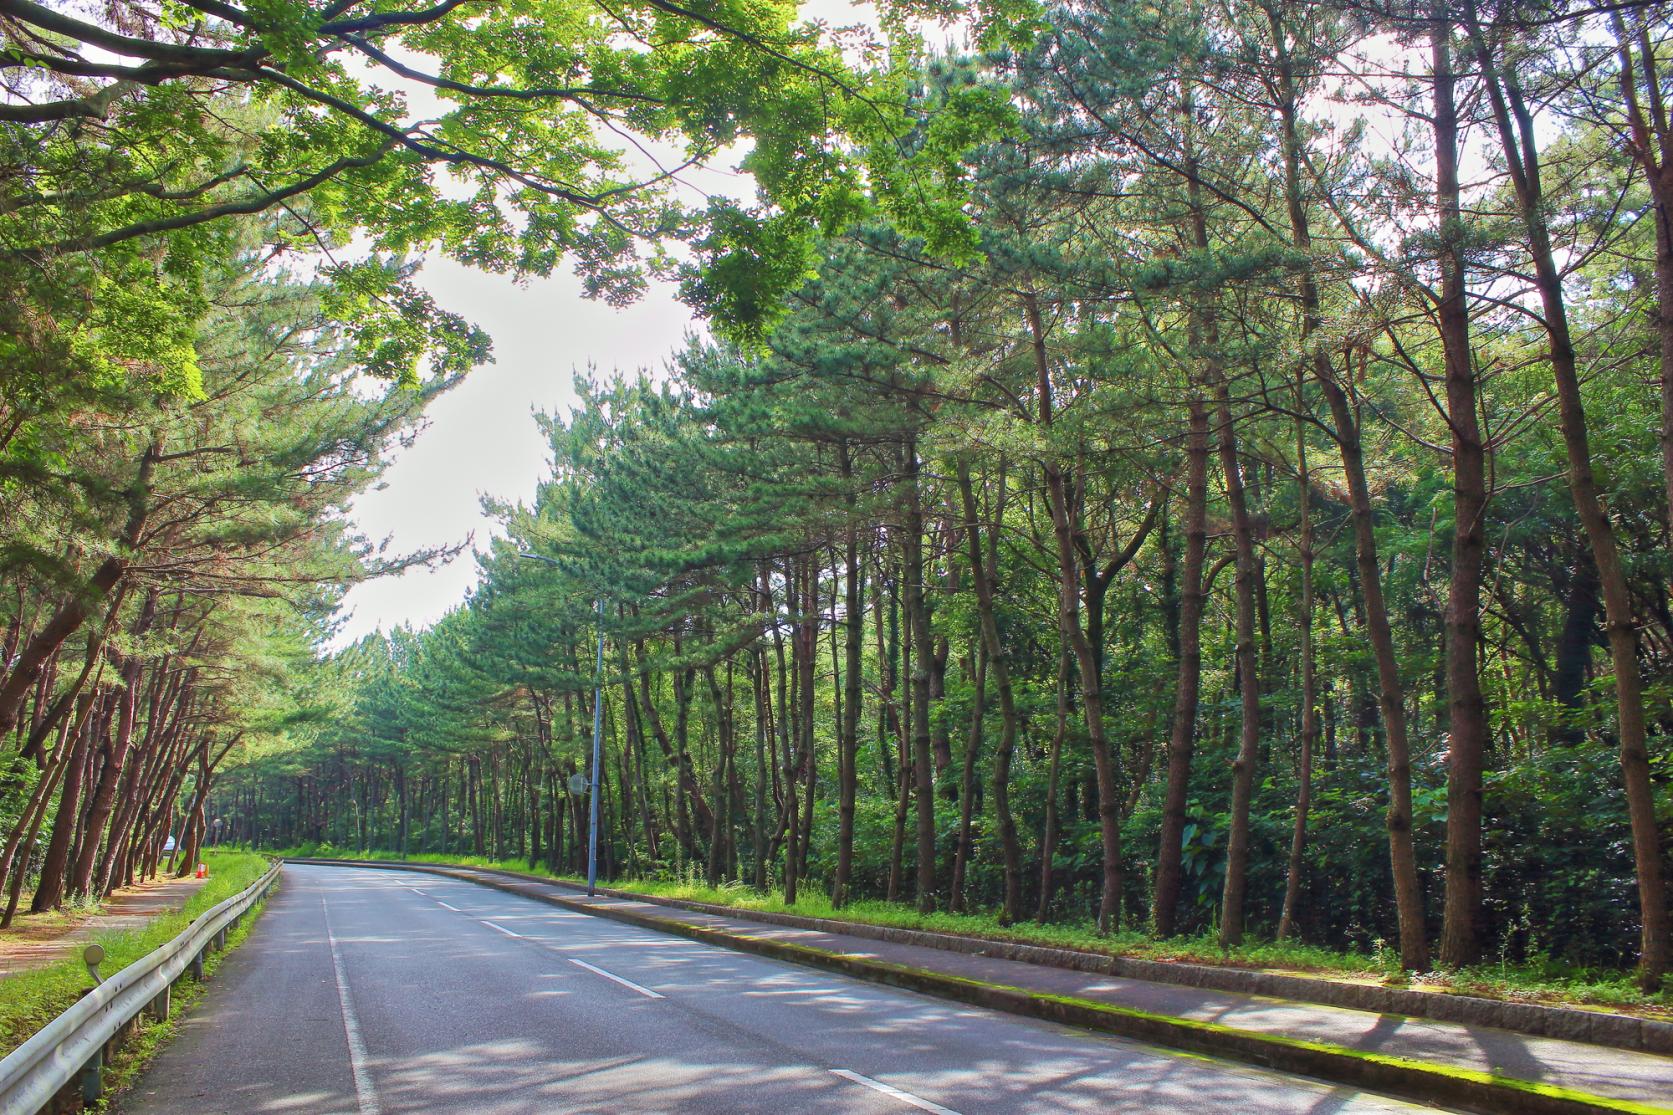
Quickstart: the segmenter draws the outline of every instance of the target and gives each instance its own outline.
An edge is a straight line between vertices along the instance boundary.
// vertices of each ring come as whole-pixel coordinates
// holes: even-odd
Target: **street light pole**
[[[602,709],[602,691],[605,635],[604,628],[605,605],[601,595],[597,601],[597,614],[598,620],[593,737],[591,764],[588,854],[588,897],[596,897],[597,851],[600,804]],[[557,566],[561,564],[551,558],[530,552],[519,551],[517,556]]]
[[[596,893],[597,857],[601,763],[600,756],[602,720],[602,684],[604,648],[604,602],[601,596],[597,602],[598,616],[598,630],[591,779],[591,792],[588,855],[588,896],[593,897]]]

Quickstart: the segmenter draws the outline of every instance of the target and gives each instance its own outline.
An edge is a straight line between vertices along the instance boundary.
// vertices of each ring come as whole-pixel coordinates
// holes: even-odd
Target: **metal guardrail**
[[[202,978],[204,956],[212,949],[224,948],[227,932],[271,890],[283,865],[277,863],[252,885],[202,914],[174,939],[104,980],[0,1062],[0,1114],[33,1115],[48,1107],[65,1087],[80,1078],[84,1102],[96,1101],[102,1090],[102,1072],[107,1044],[146,1009],[161,1020],[168,1017],[172,985],[189,969],[195,978]]]

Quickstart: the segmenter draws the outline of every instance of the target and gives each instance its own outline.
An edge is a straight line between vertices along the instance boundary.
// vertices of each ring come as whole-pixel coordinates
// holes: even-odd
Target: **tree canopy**
[[[1469,971],[1486,960],[1626,973],[1653,995],[1667,973],[1673,780],[1673,82],[1667,5],[1087,2],[953,12],[971,32],[959,51],[925,51],[908,26],[944,6],[887,8],[883,51],[854,59],[780,5],[478,5],[163,9],[119,30],[129,62],[89,64],[33,6],[0,2],[17,75],[7,141],[42,152],[0,225],[9,267],[45,275],[9,304],[6,582],[13,585],[0,726],[18,745],[7,796],[14,857],[128,773],[124,724],[159,741],[149,825],[108,826],[104,844],[141,858],[180,808],[197,838],[520,859],[561,872],[580,869],[594,686],[604,733],[599,857],[606,873],[914,903],[915,908],[1207,940],[1220,951],[1263,939],[1382,951],[1403,971]],[[605,298],[671,275],[719,327],[672,352],[670,368],[583,379],[574,411],[541,416],[554,464],[529,506],[507,505],[470,597],[438,623],[309,658],[339,583],[377,570],[333,513],[435,393],[486,351],[472,327],[426,301],[404,254],[429,243],[478,265],[542,275],[568,254]],[[606,141],[615,129],[702,161],[744,138],[760,204],[685,211]],[[376,151],[256,217],[197,221],[213,207]],[[275,277],[314,238],[368,249],[349,264]],[[223,627],[282,602],[301,620],[222,647]],[[102,171],[76,144],[123,151]]]

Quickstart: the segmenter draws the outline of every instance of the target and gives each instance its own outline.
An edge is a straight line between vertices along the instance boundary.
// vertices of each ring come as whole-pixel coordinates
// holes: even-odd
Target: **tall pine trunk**
[[[934,656],[925,591],[922,500],[920,488],[921,473],[915,437],[908,437],[902,451],[905,516],[902,544],[904,569],[903,584],[904,604],[912,636],[913,652],[910,678],[912,779],[916,806],[916,905],[920,913],[930,912],[934,905],[935,865],[935,825],[931,731],[929,716],[932,663]]]
[[[847,521],[845,525],[844,629],[844,697],[838,743],[838,857],[832,892],[832,906],[840,907],[846,904],[852,875],[854,824],[857,805],[858,728],[861,709],[862,663],[864,632],[864,616],[856,508],[851,451],[846,441],[839,445],[839,465],[844,478]]]
[[[1449,26],[1443,19],[1431,27],[1435,142],[1441,285],[1436,309],[1442,344],[1453,464],[1454,526],[1445,631],[1445,666],[1449,713],[1446,872],[1441,953],[1447,964],[1469,964],[1479,959],[1482,934],[1483,766],[1488,736],[1486,709],[1475,660],[1481,636],[1480,595],[1485,552],[1484,518],[1487,500],[1485,451],[1477,415],[1477,387],[1470,344],[1458,162],[1458,126]]]
[[[1296,389],[1298,416],[1296,420],[1297,498],[1299,525],[1298,555],[1300,567],[1300,590],[1299,611],[1301,707],[1299,774],[1283,904],[1275,937],[1281,941],[1292,937],[1297,919],[1310,812],[1314,755],[1318,733],[1316,665],[1313,635],[1314,598],[1314,559],[1309,468],[1301,396],[1300,383]]]
[[[1021,896],[1021,853],[1009,795],[1010,770],[1017,738],[1019,719],[1008,665],[995,614],[994,584],[997,567],[997,519],[1002,515],[1003,498],[997,501],[996,522],[989,527],[989,548],[984,556],[983,535],[968,462],[961,457],[956,466],[965,523],[964,533],[977,601],[979,622],[988,657],[988,668],[1000,705],[1001,729],[993,766],[993,800],[996,826],[1000,840],[1003,880],[1003,895],[1000,917],[1003,924],[1012,924],[1019,915]],[[1001,491],[1006,482],[1001,470]]]
[[[973,690],[971,718],[962,766],[959,797],[960,813],[957,845],[949,892],[949,910],[956,913],[965,910],[964,887],[973,838],[972,830],[976,784],[976,768],[982,740],[987,667],[987,654],[984,642],[978,641],[973,657],[974,665],[966,658],[966,669],[972,673]]]
[[[1364,627],[1372,648],[1378,684],[1377,702],[1385,730],[1389,800],[1386,821],[1391,871],[1394,884],[1402,966],[1409,970],[1427,970],[1429,963],[1422,888],[1413,845],[1410,752],[1404,699],[1392,629],[1383,595],[1375,532],[1375,516],[1365,470],[1359,423],[1353,403],[1339,382],[1323,349],[1313,355],[1313,375],[1329,408],[1349,496],[1358,577],[1365,611]],[[1284,157],[1288,214],[1295,246],[1310,258],[1313,243],[1301,186],[1298,96],[1284,28],[1274,17],[1273,32],[1280,55],[1279,113]],[[1310,264],[1301,274],[1301,296],[1305,318],[1316,324],[1320,316],[1320,302],[1313,268]]]
[[[1119,780],[1116,757],[1108,746],[1103,718],[1103,705],[1097,653],[1085,635],[1079,616],[1079,579],[1075,538],[1076,527],[1069,485],[1050,445],[1042,465],[1058,560],[1059,616],[1062,637],[1068,640],[1079,667],[1083,710],[1094,767],[1102,862],[1102,877],[1097,922],[1098,933],[1107,934],[1119,928],[1122,881]],[[1049,440],[1053,424],[1054,401],[1044,323],[1036,296],[1031,292],[1023,294],[1023,306],[1031,336],[1038,400],[1039,424]]]
[[[1054,894],[1054,860],[1058,842],[1059,819],[1058,798],[1062,751],[1066,736],[1072,681],[1073,662],[1068,646],[1060,647],[1056,687],[1056,714],[1053,735],[1048,757],[1048,768],[1040,853],[1040,887],[1035,920],[1044,925],[1048,920],[1051,902]]]
[[[1227,383],[1216,367],[1214,372],[1219,454],[1228,501],[1232,511],[1235,552],[1235,658],[1240,700],[1239,746],[1233,765],[1231,820],[1226,849],[1226,867],[1221,906],[1220,946],[1225,949],[1241,943],[1244,931],[1250,815],[1260,736],[1259,680],[1256,663],[1255,577],[1259,574],[1255,556],[1254,531],[1247,506]],[[1209,344],[1215,343],[1210,329]]]
[[[1227,379],[1220,359],[1217,311],[1213,292],[1203,292],[1189,310],[1194,356],[1201,359],[1214,395],[1217,448],[1227,500],[1232,513],[1235,554],[1235,677],[1240,698],[1240,737],[1232,771],[1232,790],[1225,872],[1221,902],[1220,947],[1240,945],[1243,936],[1251,803],[1260,737],[1260,711],[1255,639],[1255,579],[1258,574],[1253,526],[1248,508]],[[1187,135],[1185,159],[1186,185],[1193,244],[1200,254],[1210,252],[1207,219],[1195,154]]]
[[[1566,451],[1571,495],[1593,555],[1604,600],[1606,630],[1615,682],[1620,759],[1629,814],[1640,903],[1641,929],[1640,984],[1647,990],[1659,988],[1668,964],[1670,924],[1647,746],[1647,728],[1630,589],[1594,468],[1577,364],[1564,300],[1562,279],[1550,237],[1540,177],[1541,170],[1533,119],[1513,70],[1502,69],[1475,15],[1473,0],[1464,0],[1463,9],[1478,68],[1515,192],[1540,298],[1558,404],[1559,423]]]
[[[1209,418],[1206,403],[1193,392],[1189,402],[1187,445],[1186,505],[1183,528],[1185,541],[1180,573],[1177,676],[1171,726],[1165,792],[1153,895],[1153,916],[1156,933],[1162,937],[1175,935],[1182,880],[1182,849],[1199,702],[1201,670],[1201,623],[1207,600],[1203,574],[1206,557],[1207,476],[1209,452]]]

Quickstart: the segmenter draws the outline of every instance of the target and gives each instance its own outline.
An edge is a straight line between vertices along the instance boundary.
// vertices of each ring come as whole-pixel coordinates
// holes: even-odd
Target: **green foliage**
[[[1536,247],[1496,178],[1467,184],[1462,228],[1444,228],[1434,168],[1432,53],[1365,13],[1315,5],[890,4],[879,45],[822,37],[784,3],[726,2],[694,14],[648,2],[619,9],[503,2],[379,34],[438,71],[438,122],[414,136],[408,107],[325,53],[298,79],[359,107],[353,128],[283,81],[251,95],[250,116],[279,122],[253,153],[295,170],[337,153],[374,155],[311,190],[300,213],[267,226],[289,253],[366,234],[371,256],[324,272],[305,298],[340,325],[352,366],[433,393],[487,353],[483,339],[414,286],[408,254],[433,244],[477,266],[538,275],[572,258],[595,295],[619,301],[665,275],[717,325],[660,373],[621,371],[581,385],[573,411],[539,418],[554,464],[529,506],[493,505],[504,525],[469,599],[426,632],[397,631],[295,669],[260,708],[260,735],[216,790],[247,839],[578,866],[596,690],[603,753],[600,858],[606,875],[798,884],[798,909],[841,887],[854,908],[914,891],[922,908],[1000,909],[1082,931],[1108,897],[1129,926],[1151,922],[1165,815],[1184,801],[1180,924],[1194,942],[1241,881],[1250,934],[1274,936],[1291,882],[1293,949],[1352,950],[1381,975],[1396,937],[1387,709],[1407,720],[1412,839],[1426,936],[1439,930],[1454,747],[1446,636],[1461,483],[1444,396],[1448,368],[1471,367],[1488,460],[1485,558],[1473,666],[1486,698],[1483,944],[1517,978],[1608,984],[1637,951],[1636,886],[1600,588],[1564,482],[1574,448],[1553,417],[1551,342],[1524,289]],[[1607,26],[1593,13],[1568,26],[1494,26],[1529,85],[1551,166],[1540,205],[1553,216],[1588,425],[1649,689],[1651,813],[1673,816],[1667,547],[1651,198],[1622,136]],[[0,350],[30,406],[0,482],[39,487],[9,560],[65,587],[107,552],[138,439],[86,477],[62,416],[140,403],[145,415],[199,415],[221,381],[199,344],[202,403],[163,370],[174,322],[213,323],[215,244],[180,229],[159,261],[115,242],[101,258],[128,280],[176,284],[188,297],[114,303],[112,313],[153,324],[155,350],[122,364],[108,329],[75,316],[92,271],[67,249],[10,314],[29,344]],[[338,490],[292,517],[283,475],[204,470],[204,485],[253,494],[265,515],[220,520],[198,548],[289,536],[375,472],[374,449],[422,404],[394,393],[345,411],[357,466]],[[704,162],[738,140],[759,194],[685,211],[604,141],[604,123]],[[122,108],[176,120],[194,171],[253,154],[171,85]],[[1451,365],[1436,320],[1438,277],[1448,243],[1464,252],[1469,352]],[[279,56],[343,33],[275,4],[258,32],[226,34]],[[908,27],[936,13],[957,16],[983,54],[937,58]],[[245,435],[256,460],[321,460],[316,438]],[[1232,769],[1248,727],[1255,763],[1247,817],[1234,811]],[[1192,512],[1203,516],[1205,584],[1186,584]],[[60,521],[100,538],[64,570]],[[1252,669],[1237,666],[1243,601],[1255,615]],[[1398,56],[1388,73],[1354,69],[1371,43]],[[1375,653],[1374,586],[1389,616],[1392,646]],[[1306,753],[1309,821],[1290,869]],[[1241,487],[1252,562],[1233,561]],[[1474,65],[1458,71],[1464,104],[1485,104]],[[1465,162],[1493,165],[1472,119]],[[1190,506],[1192,459],[1205,470],[1203,506]],[[51,144],[51,175],[82,174]]]
[[[142,929],[98,933],[93,940],[105,949],[106,958],[101,970],[107,976],[140,959],[182,932],[198,915],[250,885],[272,865],[266,856],[245,852],[209,851],[203,856],[210,873],[210,880],[197,889],[181,910],[155,918]],[[21,971],[0,980],[0,1050],[9,1053],[73,1003],[92,982],[77,950],[75,955],[41,968]]]

